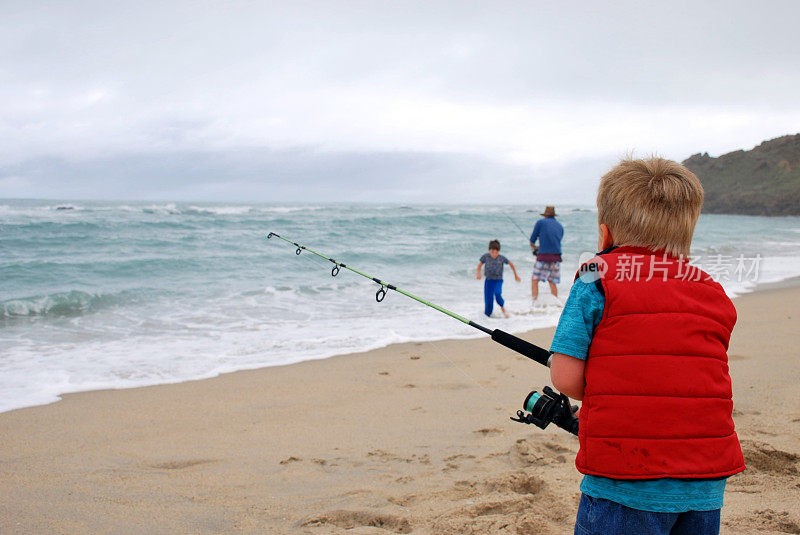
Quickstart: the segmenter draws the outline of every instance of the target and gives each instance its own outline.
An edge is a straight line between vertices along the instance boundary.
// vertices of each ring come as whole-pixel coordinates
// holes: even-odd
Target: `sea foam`
[[[479,337],[485,334],[393,291],[379,304],[374,297],[379,285],[344,269],[333,279],[330,262],[277,240],[265,240],[268,231],[276,232],[490,328],[518,332],[556,324],[561,310],[557,303],[531,309],[529,276],[534,262],[526,239],[509,219],[528,231],[539,216],[540,206],[278,205],[211,203],[48,201],[5,201],[0,206],[0,340],[0,411],[55,401],[61,393],[102,388],[119,388],[186,381],[236,370],[286,364],[370,349],[397,342]],[[752,290],[756,284],[800,275],[800,219],[702,215],[692,254],[707,259],[760,258],[757,277],[721,281],[731,296]],[[506,267],[503,291],[511,318],[483,317],[482,282],[475,279],[475,267],[489,240],[500,238],[503,254],[515,263],[523,282],[517,284]],[[565,233],[560,300],[566,299],[580,254],[592,251],[596,241],[596,214],[588,207],[558,207]]]

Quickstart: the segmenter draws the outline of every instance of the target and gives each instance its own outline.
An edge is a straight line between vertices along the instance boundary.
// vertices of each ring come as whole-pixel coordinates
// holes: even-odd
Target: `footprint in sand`
[[[508,452],[510,458],[515,459],[526,466],[530,464],[539,464],[564,463],[568,461],[564,455],[572,451],[553,442],[533,443],[524,438],[516,441],[515,445]]]
[[[186,460],[175,460],[151,464],[150,468],[158,469],[175,470],[184,469],[199,465],[217,462],[215,459],[190,459]]]
[[[407,507],[413,504],[418,501],[418,496],[414,494],[409,494],[404,496],[398,497],[392,497],[388,498],[389,502],[402,507]]]
[[[784,511],[777,512],[770,509],[756,511],[751,515],[735,518],[725,522],[725,525],[738,528],[745,527],[751,527],[758,532],[800,534],[800,525],[797,520],[792,518],[788,512]]]
[[[327,524],[333,525],[346,530],[362,527],[376,527],[397,533],[410,533],[412,529],[410,522],[404,518],[393,515],[377,513],[369,511],[357,511],[337,510],[320,516],[309,519],[303,522],[300,526],[319,526]]]
[[[513,493],[523,495],[532,495],[541,492],[545,484],[544,480],[536,476],[528,474],[524,472],[515,472],[507,474],[500,478],[486,482],[484,485],[485,490],[489,492]]]
[[[487,481],[482,479],[455,481],[451,490],[442,495],[458,506],[438,516],[431,528],[431,532],[445,534],[482,533],[521,533],[543,535],[550,535],[567,532],[563,528],[574,519],[574,510],[562,507],[541,507],[545,503],[552,502],[554,497],[549,493],[546,481],[529,470],[518,470],[508,472]],[[424,496],[417,499],[424,501]]]
[[[753,415],[758,416],[762,413],[761,412],[756,410],[746,410],[735,408],[734,408],[731,415],[736,416]]]
[[[487,481],[481,480],[457,480],[449,491],[444,494],[452,501],[464,500],[469,498],[488,499],[494,504],[504,500],[509,500],[516,504],[521,497],[527,500],[544,491],[545,485],[544,480],[536,476],[520,471],[505,474],[501,476]],[[473,504],[473,500],[469,499],[466,503]],[[472,511],[475,507],[470,507],[466,509]]]
[[[473,511],[463,512],[458,511],[436,519],[431,532],[443,535],[455,535],[485,533],[508,533],[550,535],[554,533],[549,527],[549,523],[534,512],[528,511],[505,515],[485,515],[473,516]]]
[[[367,453],[368,457],[376,458],[383,462],[391,461],[393,462],[412,463],[417,462],[421,464],[427,465],[431,464],[430,458],[428,454],[420,455],[414,454],[410,457],[405,458],[384,450],[373,450]]]
[[[515,498],[506,500],[491,501],[467,507],[466,510],[472,516],[479,516],[501,514],[503,515],[516,512],[521,512],[530,508],[531,504],[530,501],[524,498]]]
[[[475,455],[467,454],[456,454],[451,456],[450,456],[443,459],[443,461],[448,462],[460,459],[476,459]]]
[[[562,454],[571,453],[573,450],[551,442],[544,442],[542,445],[547,449],[555,453],[560,453]]]
[[[496,428],[483,428],[478,430],[474,431],[474,433],[479,434],[483,436],[489,436],[494,435],[501,434],[504,432],[500,429]]]
[[[800,459],[800,455],[778,450],[766,443],[762,443],[753,441],[742,441],[742,447],[746,464],[751,470],[762,472],[766,472],[783,475],[799,475],[798,466]]]
[[[492,500],[459,508],[439,517],[434,524],[431,532],[446,534],[481,533],[526,533],[547,534],[552,533],[543,514],[537,514],[535,503],[531,499],[524,497],[518,497],[506,500]]]
[[[449,383],[440,385],[441,390],[461,390],[468,389],[472,388],[472,385],[464,383]]]

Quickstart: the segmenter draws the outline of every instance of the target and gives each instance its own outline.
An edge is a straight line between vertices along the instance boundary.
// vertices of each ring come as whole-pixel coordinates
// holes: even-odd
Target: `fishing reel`
[[[517,410],[516,417],[510,417],[511,420],[527,424],[532,424],[544,430],[551,423],[575,435],[578,434],[579,419],[573,414],[579,410],[577,406],[570,405],[569,399],[566,395],[556,392],[548,386],[545,386],[541,393],[534,391],[530,392],[523,402],[523,410]]]

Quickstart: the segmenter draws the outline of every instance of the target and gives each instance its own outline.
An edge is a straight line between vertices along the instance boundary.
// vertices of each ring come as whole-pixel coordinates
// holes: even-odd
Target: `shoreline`
[[[558,534],[570,531],[577,505],[580,476],[573,466],[578,439],[551,426],[546,431],[509,421],[527,393],[550,383],[548,370],[484,337],[475,339],[401,343],[362,353],[225,374],[210,379],[119,390],[99,390],[65,395],[61,402],[0,413],[0,491],[6,497],[0,505],[0,530],[4,533],[65,532],[230,533],[450,533],[510,531]],[[800,494],[800,415],[796,387],[800,380],[796,344],[800,287],[756,291],[735,298],[739,319],[728,353],[734,384],[735,420],[749,470],[730,479],[723,514],[724,533],[767,533],[800,527],[796,504]],[[555,328],[527,332],[523,338],[547,346]]]
[[[800,287],[800,276],[792,276],[776,281],[771,282],[759,283],[751,290],[741,295],[745,295],[767,290],[784,289]]]
[[[0,411],[0,416],[11,412],[39,407],[47,406],[63,401],[64,397],[102,391],[110,392],[152,387],[176,385],[200,381],[212,380],[230,374],[299,365],[308,362],[312,362],[344,357],[351,355],[359,355],[383,349],[411,344],[428,343],[453,342],[482,339],[483,335],[476,333],[472,335],[467,335],[460,337],[453,337],[449,336],[441,338],[413,340],[401,342],[396,342],[347,353],[335,353],[328,356],[317,356],[283,364],[263,365],[216,373],[211,375],[195,378],[122,387],[94,388],[56,394],[58,399],[43,403],[38,403]],[[792,276],[781,280],[763,283],[758,283],[752,288],[732,298],[734,302],[742,297],[755,293],[772,290],[800,287],[800,276]],[[550,339],[554,333],[556,325],[519,331],[511,330],[507,332],[522,338],[528,339],[538,331],[550,331]],[[536,344],[549,349],[549,343],[541,342]]]

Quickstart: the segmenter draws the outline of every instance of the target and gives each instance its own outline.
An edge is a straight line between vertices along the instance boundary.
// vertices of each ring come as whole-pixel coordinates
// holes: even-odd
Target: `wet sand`
[[[70,394],[58,403],[0,414],[0,533],[494,533],[571,534],[579,495],[580,476],[573,466],[578,439],[552,427],[544,431],[508,420],[528,392],[548,384],[548,370],[486,339],[411,343],[323,360],[223,375],[213,379],[137,389]],[[800,287],[764,290],[735,299],[739,317],[729,353],[734,386],[735,418],[749,470],[729,480],[722,533],[800,533]],[[525,333],[525,339],[547,347],[554,329]]]

